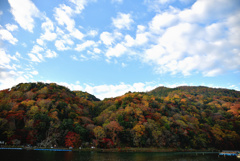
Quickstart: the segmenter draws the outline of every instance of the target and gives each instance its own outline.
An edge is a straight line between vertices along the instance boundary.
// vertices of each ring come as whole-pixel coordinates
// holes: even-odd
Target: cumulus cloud
[[[157,72],[162,73],[168,73],[175,74],[180,73],[184,75],[190,75],[196,72],[201,72],[205,76],[215,76],[230,70],[239,69],[240,63],[235,60],[240,60],[239,51],[240,49],[239,44],[240,40],[239,31],[239,26],[240,22],[239,17],[240,1],[232,0],[230,4],[229,1],[219,1],[215,2],[204,0],[198,0],[188,9],[181,10],[173,9],[157,13],[156,15],[149,24],[149,35],[147,36],[154,38],[155,44],[150,44],[147,48],[143,50],[144,54],[140,59],[154,66]],[[127,40],[130,42],[131,38],[127,36]]]
[[[10,10],[13,15],[15,20],[22,28],[31,32],[33,32],[34,24],[34,17],[38,17],[40,13],[38,9],[35,5],[31,0],[8,0],[9,3],[11,7],[11,10]]]
[[[100,85],[94,86],[86,84],[84,88],[83,86],[83,91],[87,91],[87,92],[92,94],[96,96],[98,98],[102,99],[106,98],[110,98],[120,96],[130,91],[133,92],[138,92],[149,91],[155,88],[156,86],[153,85],[148,83],[144,83],[138,82],[140,83],[128,84],[122,83],[115,85]]]
[[[122,34],[119,32],[109,33],[111,32],[104,32],[100,34],[100,39],[103,43],[104,44],[108,46],[114,44],[115,40],[121,39],[122,38]]]
[[[111,45],[113,43],[114,39],[111,33],[107,32],[103,32],[102,34],[101,32],[100,39],[105,45]]]
[[[131,14],[118,13],[117,17],[116,18],[112,18],[112,22],[115,27],[119,29],[127,29],[129,30],[131,26],[131,25],[133,22],[132,17],[131,19]]]
[[[43,40],[42,41],[42,42],[37,42],[42,45],[43,45],[43,43],[44,40],[51,41],[55,40],[57,38],[57,34],[53,32],[54,30],[54,25],[52,21],[48,18],[46,16],[45,20],[46,21],[42,23],[41,27],[44,32],[42,35],[41,33],[40,40],[37,41]]]
[[[0,26],[0,39],[5,40],[12,44],[15,44],[19,41],[15,38],[14,38],[12,34],[7,30],[2,28],[1,24]]]
[[[75,27],[72,32],[70,34],[71,36],[79,40],[82,40],[84,36],[84,34],[77,29]]]
[[[18,29],[18,26],[13,24],[9,24],[9,23],[5,25],[7,30],[10,31],[14,31]]]
[[[57,53],[56,52],[49,49],[48,49],[45,54],[45,57],[50,58],[52,58],[57,57]]]
[[[116,46],[112,48],[112,47],[107,50],[106,55],[108,58],[113,57],[119,57],[124,54],[127,50],[127,49],[124,45],[120,44],[117,44]]]

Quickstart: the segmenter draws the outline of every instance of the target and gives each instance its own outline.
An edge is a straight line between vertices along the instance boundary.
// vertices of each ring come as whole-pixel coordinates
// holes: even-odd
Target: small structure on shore
[[[233,151],[229,150],[225,150],[221,152],[220,151],[219,156],[225,156],[223,157],[228,156],[237,156],[235,157],[240,158],[240,151]]]

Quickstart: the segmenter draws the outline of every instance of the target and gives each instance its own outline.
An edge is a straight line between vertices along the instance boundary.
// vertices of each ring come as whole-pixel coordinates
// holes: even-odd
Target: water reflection
[[[117,153],[109,153],[87,152],[64,152],[42,151],[29,151],[21,150],[23,151],[9,150],[0,150],[1,161],[15,161],[19,160],[30,161],[220,161],[233,160],[237,160],[236,157],[226,158],[223,157],[219,158],[217,153],[213,154],[209,153],[204,155],[199,152],[197,156],[196,153],[135,153],[133,152],[129,153],[125,152]]]

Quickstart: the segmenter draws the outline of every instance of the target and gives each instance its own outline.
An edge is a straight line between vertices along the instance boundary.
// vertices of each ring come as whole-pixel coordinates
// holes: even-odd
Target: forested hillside
[[[16,86],[10,89],[0,91],[0,141],[4,141],[10,144],[19,145],[29,144],[43,147],[47,147],[55,145],[60,146],[85,147],[94,146],[102,148],[127,147],[151,147],[193,149],[213,148],[220,149],[240,149],[240,92],[232,90],[222,89],[216,89],[204,87],[183,87],[173,88],[159,87],[152,91],[145,93],[128,93],[119,97],[106,99],[101,101],[94,96],[85,92],[77,91],[71,91],[67,88],[53,83],[49,84],[41,83],[24,83]]]

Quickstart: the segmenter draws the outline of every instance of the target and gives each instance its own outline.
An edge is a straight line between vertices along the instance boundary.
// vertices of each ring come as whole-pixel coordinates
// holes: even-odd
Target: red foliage
[[[30,144],[33,145],[36,141],[36,132],[32,130],[30,131],[29,132],[27,136],[26,141],[29,145]]]
[[[80,139],[80,135],[74,132],[69,131],[66,136],[65,139],[65,146],[70,147],[76,147],[80,145],[80,141],[81,141]]]
[[[22,120],[24,116],[25,112],[24,110],[20,110],[16,112],[13,111],[9,112],[8,113],[6,119],[10,119],[14,118],[18,120]]]

